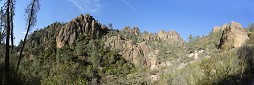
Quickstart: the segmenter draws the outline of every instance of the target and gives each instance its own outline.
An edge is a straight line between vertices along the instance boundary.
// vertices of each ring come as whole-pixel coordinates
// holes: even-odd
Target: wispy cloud
[[[138,11],[135,7],[125,0],[121,0],[125,5],[132,9],[132,10],[137,12]]]
[[[78,8],[81,13],[87,13],[85,12],[94,13],[99,12],[101,8],[101,5],[100,0],[66,0],[72,3],[76,8]]]

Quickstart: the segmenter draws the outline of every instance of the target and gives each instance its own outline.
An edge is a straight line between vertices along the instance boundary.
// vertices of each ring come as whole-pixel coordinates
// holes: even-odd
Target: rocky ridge
[[[159,42],[168,43],[164,45],[171,45],[184,46],[185,44],[183,40],[180,35],[176,31],[172,30],[166,32],[162,30],[161,29],[159,33],[148,33],[150,32],[141,33],[138,27],[133,27],[133,29],[132,29],[128,26],[119,31],[114,31],[114,33],[112,34],[108,33],[109,31],[106,26],[104,26],[99,23],[92,16],[86,15],[82,15],[78,17],[69,22],[60,28],[56,35],[56,47],[59,48],[63,47],[64,45],[68,45],[70,46],[74,44],[76,39],[80,36],[85,35],[90,36],[93,38],[102,37],[103,39],[105,49],[106,48],[117,51],[122,57],[131,62],[137,66],[147,67],[152,69],[156,67],[159,62],[158,60],[160,48],[150,46],[150,44],[148,43],[155,42]],[[223,35],[221,38],[219,48],[224,49],[228,49],[240,47],[244,42],[245,40],[249,39],[248,36],[242,27],[241,24],[235,22],[231,22],[229,26],[225,23],[222,27],[215,26],[213,32],[223,31]]]
[[[137,66],[147,67],[151,69],[157,68],[156,67],[159,61],[158,60],[158,53],[160,49],[158,48],[154,48],[147,44],[147,43],[155,41],[160,42],[162,41],[165,42],[170,45],[171,44],[175,44],[184,45],[184,41],[183,40],[178,33],[172,30],[168,32],[166,32],[162,31],[157,34],[149,33],[148,32],[142,33],[139,31],[138,27],[134,27],[132,30],[128,25],[127,27],[123,28],[120,32],[114,35],[108,35],[103,39],[105,39],[105,43],[104,43],[106,48],[110,48],[112,50],[117,50],[126,60],[130,61]],[[139,39],[142,39],[139,41],[135,41],[131,39],[129,39],[126,37],[130,34]],[[123,33],[127,33],[127,36],[124,36]]]
[[[184,42],[180,35],[180,33],[179,35],[176,31],[172,30],[168,31],[170,32],[166,32],[162,30],[160,30],[160,33],[159,31],[158,36],[159,40],[167,42],[169,44],[173,44],[171,45],[177,44],[181,46],[185,45],[184,44]]]
[[[137,66],[150,67],[157,64],[157,59],[155,49],[154,49],[147,45],[145,41],[140,42],[136,42],[132,40],[120,35],[120,33],[126,32],[137,36],[135,37],[138,37],[138,35],[141,35],[139,29],[136,27],[135,27],[132,29],[131,30],[129,26],[122,30],[116,35],[108,35],[104,37],[105,41],[105,43],[104,43],[106,48],[110,48],[111,50],[115,50],[119,51],[119,55],[120,53],[126,60],[130,61]]]
[[[93,16],[87,15],[89,14],[83,15],[81,14],[80,16],[74,19],[69,22],[64,26],[61,28],[57,34],[56,38],[57,48],[61,48],[63,46],[67,44],[70,45],[72,45],[77,38],[82,35],[87,35],[93,37],[91,38],[96,38],[101,36],[107,33],[108,29],[106,26],[101,25],[98,21],[93,18]]]

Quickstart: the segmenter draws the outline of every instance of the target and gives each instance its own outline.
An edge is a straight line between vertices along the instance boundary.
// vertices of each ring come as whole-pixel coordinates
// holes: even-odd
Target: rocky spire
[[[77,38],[82,35],[86,35],[91,37],[93,38],[97,38],[95,37],[101,36],[106,33],[107,33],[108,29],[104,27],[105,28],[100,28],[103,27],[101,24],[96,21],[92,16],[88,15],[89,14],[83,15],[81,14],[80,16],[74,19],[69,22],[64,26],[61,28],[57,34],[56,39],[57,47],[60,48],[65,45],[67,44],[72,45]]]

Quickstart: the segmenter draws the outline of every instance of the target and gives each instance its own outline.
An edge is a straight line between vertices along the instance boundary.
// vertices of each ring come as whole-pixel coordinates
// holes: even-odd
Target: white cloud
[[[132,10],[137,12],[138,11],[135,7],[125,0],[121,0],[125,5],[132,9]]]
[[[67,0],[70,2],[77,8],[78,8],[81,13],[87,13],[87,12],[91,13],[95,13],[100,11],[101,7],[101,5],[100,0]]]

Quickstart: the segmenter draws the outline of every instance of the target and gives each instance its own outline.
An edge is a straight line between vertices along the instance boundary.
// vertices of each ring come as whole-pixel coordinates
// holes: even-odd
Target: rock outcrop
[[[158,34],[159,41],[160,40],[164,41],[171,45],[176,45],[176,44],[181,46],[184,45],[184,42],[180,35],[180,33],[179,35],[176,31],[172,30],[168,31],[170,32],[166,32],[162,30],[160,30],[160,32]]]
[[[223,31],[229,27],[227,24],[224,24],[224,25],[220,27],[218,26],[216,26],[213,28],[213,32],[216,32]]]
[[[129,61],[133,63],[133,64],[137,66],[148,67],[155,66],[157,64],[157,60],[156,53],[153,49],[144,42],[137,43],[131,40],[127,40],[122,37],[119,35],[115,36],[109,36],[105,37],[105,43],[104,43],[106,48],[110,48],[111,50],[115,50],[119,51],[119,52],[123,57],[124,58]]]
[[[129,33],[131,35],[140,35],[140,31],[138,27],[135,27],[132,29],[128,26],[126,27],[121,30],[122,32]]]
[[[141,37],[146,40],[149,41],[159,41],[159,39],[156,34],[148,32],[144,32]]]
[[[72,45],[77,38],[82,35],[92,36],[90,37],[95,38],[104,35],[108,31],[107,27],[102,25],[91,16],[87,14],[85,15],[81,15],[78,17],[69,22],[64,26],[61,28],[57,34],[56,39],[57,47],[60,48],[65,45],[68,44],[68,45]]]
[[[106,48],[110,48],[111,50],[115,50],[119,52],[125,59],[133,63],[134,65],[143,67],[147,67],[151,69],[157,68],[156,67],[158,63],[158,57],[159,49],[161,48],[153,48],[146,43],[150,42],[159,42],[163,41],[163,43],[172,45],[176,45],[176,44],[180,45],[184,45],[184,41],[183,40],[178,33],[172,30],[168,32],[164,32],[162,29],[158,34],[148,33],[149,32],[140,33],[139,29],[136,27],[135,27],[132,29],[128,26],[115,35],[107,35],[104,37],[105,41],[105,43],[104,43]],[[139,41],[135,41],[136,37]],[[127,36],[132,36],[132,38],[130,38]],[[135,38],[133,41],[132,39],[134,36]]]
[[[56,37],[55,35],[56,33],[64,24],[57,22],[54,23],[46,27],[44,28],[46,29],[42,29],[34,31],[32,34],[30,34],[27,40],[28,43],[26,43],[26,46],[30,48],[36,48],[38,46],[53,47],[55,47],[56,42],[55,44]]]
[[[218,32],[220,29],[220,27],[218,26],[216,26],[213,28],[213,32]]]
[[[229,50],[229,49],[241,47],[241,46],[245,41],[249,39],[248,35],[247,34],[240,23],[234,22],[232,21],[229,26],[225,25],[222,26],[221,29],[223,28],[224,29],[223,32],[222,36],[220,40],[219,48],[222,49]]]
[[[66,45],[72,46],[79,37],[84,36],[89,36],[92,38],[103,37],[105,48],[108,48],[116,51],[121,55],[127,60],[131,62],[137,66],[147,67],[152,69],[157,67],[156,66],[157,62],[158,64],[158,58],[157,56],[159,51],[157,48],[153,48],[146,43],[149,41],[151,42],[156,41],[162,41],[168,43],[166,44],[176,45],[174,44],[184,45],[183,39],[182,39],[178,33],[172,30],[168,32],[166,32],[162,31],[157,34],[149,33],[141,33],[138,27],[135,27],[132,29],[128,26],[123,29],[124,30],[112,32],[113,34],[110,33],[106,35],[108,31],[107,27],[102,25],[91,16],[87,15],[82,15],[78,17],[65,24],[65,25],[60,28],[56,35],[56,44],[57,48],[60,48]]]

